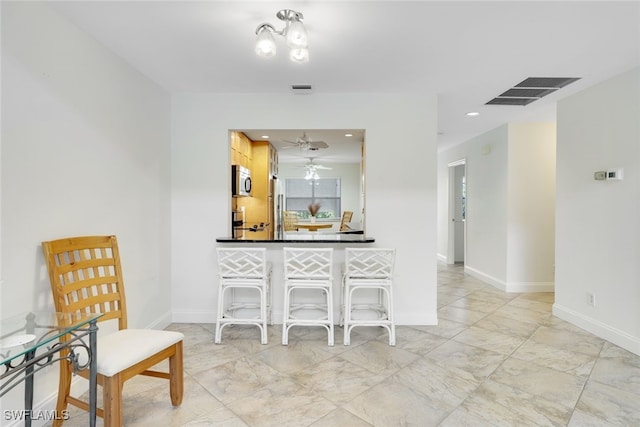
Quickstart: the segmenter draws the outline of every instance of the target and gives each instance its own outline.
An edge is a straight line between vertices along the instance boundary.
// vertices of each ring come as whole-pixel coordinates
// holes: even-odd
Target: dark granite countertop
[[[216,242],[221,243],[257,243],[261,244],[276,243],[344,243],[348,244],[369,243],[375,242],[375,239],[371,237],[367,237],[361,234],[321,234],[306,233],[297,235],[295,234],[288,235],[284,238],[271,240],[261,240],[248,238],[240,239],[236,239],[229,237],[224,237],[216,238]]]

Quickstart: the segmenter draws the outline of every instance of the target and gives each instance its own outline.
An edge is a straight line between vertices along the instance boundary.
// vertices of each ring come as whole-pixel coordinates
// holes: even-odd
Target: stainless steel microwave
[[[251,178],[251,171],[248,169],[238,165],[232,165],[232,195],[235,197],[251,196],[252,183]]]

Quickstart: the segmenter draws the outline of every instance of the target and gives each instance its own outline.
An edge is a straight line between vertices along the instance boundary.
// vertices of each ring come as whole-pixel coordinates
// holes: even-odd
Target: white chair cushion
[[[184,334],[172,331],[145,329],[124,329],[102,337],[99,337],[97,347],[98,356],[97,361],[97,369],[98,373],[108,377],[112,376],[178,342],[184,339]]]

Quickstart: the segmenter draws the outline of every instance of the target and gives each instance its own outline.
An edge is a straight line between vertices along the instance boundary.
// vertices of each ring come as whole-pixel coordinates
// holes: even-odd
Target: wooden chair
[[[298,231],[298,228],[295,226],[298,221],[298,215],[296,211],[284,211],[283,213],[283,217],[284,231]]]
[[[350,230],[350,227],[346,223],[350,222],[353,216],[353,212],[351,211],[344,211],[342,217],[340,227],[340,231],[346,231]]]
[[[98,384],[102,386],[104,408],[98,408],[97,415],[104,418],[104,426],[122,426],[122,391],[124,382],[138,374],[168,379],[172,406],[180,406],[183,396],[183,334],[171,331],[127,329],[127,313],[118,246],[116,236],[90,236],[63,239],[41,243],[48,270],[56,311],[73,314],[104,312],[99,321],[117,320],[118,331],[98,338],[97,355]],[[61,360],[58,398],[56,408],[58,414],[66,410],[68,403],[88,411],[88,403],[70,395],[72,365]],[[165,359],[169,359],[169,373],[148,370]],[[61,426],[62,420],[54,420],[53,426]],[[88,376],[87,371],[80,371],[79,375]]]

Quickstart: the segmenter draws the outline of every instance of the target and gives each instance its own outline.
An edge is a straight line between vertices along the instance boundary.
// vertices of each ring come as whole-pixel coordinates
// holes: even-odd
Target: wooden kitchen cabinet
[[[274,199],[272,178],[277,174],[277,152],[271,143],[267,141],[256,141],[252,143],[252,160],[250,169],[252,174],[252,201],[248,203],[248,210],[246,211],[247,221],[248,225],[260,225],[260,223],[268,224],[264,231],[252,232],[246,237],[261,239],[273,239],[274,235]]]
[[[269,141],[252,141],[241,132],[231,132],[231,158],[232,164],[244,166],[251,171],[252,188],[251,197],[233,197],[232,202],[232,210],[237,211],[244,210],[244,237],[248,239],[261,239],[268,240],[273,239],[275,222],[274,215],[273,183],[272,178],[277,175],[278,165],[278,156],[277,151]],[[264,229],[260,231],[250,231],[246,229],[256,226],[260,229],[260,224],[264,224]]]
[[[244,133],[233,131],[231,134],[231,165],[239,165],[249,169],[251,169],[252,157],[252,142]]]

